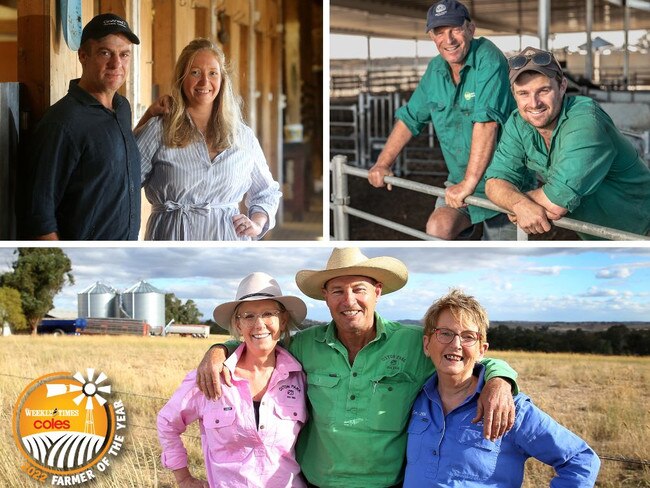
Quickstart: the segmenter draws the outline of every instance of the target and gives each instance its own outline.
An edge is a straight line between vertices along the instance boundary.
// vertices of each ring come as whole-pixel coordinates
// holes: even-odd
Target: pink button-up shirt
[[[196,371],[190,372],[165,406],[159,411],[157,424],[160,443],[162,447],[162,465],[173,470],[187,466],[187,452],[180,437],[189,424],[198,418],[208,481],[211,487],[304,487],[294,450],[298,434],[307,419],[305,377],[300,364],[286,350],[276,346],[276,367],[271,376],[267,390],[261,400],[259,411],[259,429],[256,425],[253,403],[247,380],[232,375],[233,388],[223,387],[220,400],[208,400],[196,386]],[[243,342],[224,364],[233,372],[245,346]]]

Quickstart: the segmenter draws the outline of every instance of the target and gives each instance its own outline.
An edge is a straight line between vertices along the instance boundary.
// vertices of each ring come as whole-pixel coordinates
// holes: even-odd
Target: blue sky
[[[362,251],[369,257],[388,255],[402,260],[410,271],[409,281],[403,289],[381,298],[378,307],[380,313],[390,319],[420,319],[430,304],[451,287],[460,287],[477,297],[494,320],[577,321],[650,321],[650,248],[636,247],[475,247],[426,246],[408,247],[362,246]],[[325,303],[303,297],[294,283],[295,272],[301,269],[323,269],[332,248],[327,242],[304,246],[188,247],[85,247],[63,248],[72,261],[76,284],[65,287],[54,302],[58,309],[73,311],[77,310],[77,294],[99,280],[121,291],[143,279],[166,292],[174,292],[180,299],[195,299],[206,320],[216,304],[234,299],[236,288],[242,276],[254,271],[265,271],[278,279],[284,292],[301,296],[308,305],[308,318],[326,321],[329,317]],[[14,257],[12,248],[0,248],[0,273],[9,270]]]

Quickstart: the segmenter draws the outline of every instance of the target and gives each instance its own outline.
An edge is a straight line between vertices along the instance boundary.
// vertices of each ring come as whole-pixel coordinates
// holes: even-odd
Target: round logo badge
[[[48,374],[36,379],[26,387],[20,395],[13,410],[13,436],[18,448],[26,460],[21,469],[29,476],[39,481],[54,485],[71,486],[87,482],[96,478],[96,471],[104,472],[111,463],[110,457],[119,454],[125,438],[116,432],[126,427],[126,415],[122,401],[110,402],[111,386],[104,372],[96,376],[94,369],[87,369],[87,374],[62,372]]]

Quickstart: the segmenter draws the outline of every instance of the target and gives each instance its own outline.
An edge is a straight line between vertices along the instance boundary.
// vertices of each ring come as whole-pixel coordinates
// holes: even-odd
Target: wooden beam
[[[0,34],[9,35],[17,35],[17,20],[0,20]]]

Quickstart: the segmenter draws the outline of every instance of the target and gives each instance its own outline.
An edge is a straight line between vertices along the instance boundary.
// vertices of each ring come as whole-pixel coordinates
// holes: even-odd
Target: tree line
[[[608,355],[636,355],[641,356],[650,355],[650,329],[631,329],[624,325],[614,325],[603,331],[586,331],[580,328],[564,331],[552,331],[546,326],[531,328],[500,326],[489,329],[488,340],[491,350],[517,350],[526,351],[584,353]]]

